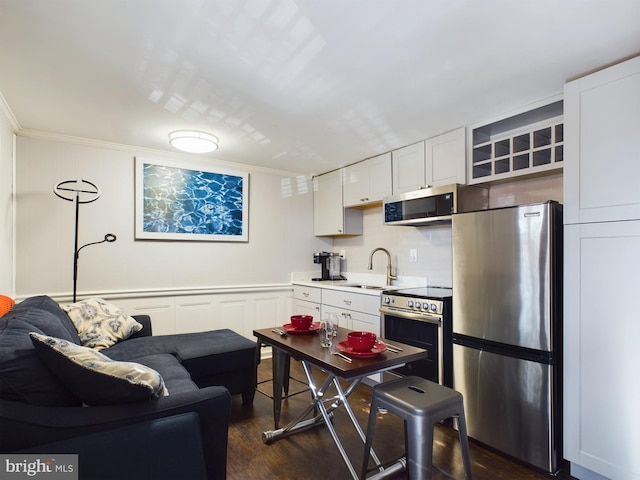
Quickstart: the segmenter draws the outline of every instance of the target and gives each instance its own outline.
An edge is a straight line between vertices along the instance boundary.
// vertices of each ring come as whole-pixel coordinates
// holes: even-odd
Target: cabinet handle
[[[352,302],[349,300],[343,300],[346,305],[351,305]]]
[[[307,292],[303,292],[303,296],[305,297],[309,297],[310,294]]]
[[[320,307],[318,305],[317,307],[316,305],[315,310],[319,312],[320,311]]]

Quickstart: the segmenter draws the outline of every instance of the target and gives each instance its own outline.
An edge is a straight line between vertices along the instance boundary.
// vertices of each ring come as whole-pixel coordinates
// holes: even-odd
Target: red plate
[[[340,352],[344,353],[349,356],[365,358],[377,356],[387,350],[386,345],[380,342],[376,341],[373,348],[369,351],[355,351],[349,346],[348,341],[342,341],[337,344],[337,348]]]
[[[320,327],[320,323],[312,323],[308,329],[300,330],[296,329],[291,323],[281,326],[285,331],[290,334],[296,334],[303,335],[316,333]]]

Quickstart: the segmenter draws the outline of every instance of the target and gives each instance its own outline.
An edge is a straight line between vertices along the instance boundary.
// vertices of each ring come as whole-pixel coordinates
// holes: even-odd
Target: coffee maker
[[[339,280],[346,280],[340,273],[340,264],[341,258],[339,253],[328,252],[313,253],[313,262],[321,265],[321,278],[313,278],[314,281]]]

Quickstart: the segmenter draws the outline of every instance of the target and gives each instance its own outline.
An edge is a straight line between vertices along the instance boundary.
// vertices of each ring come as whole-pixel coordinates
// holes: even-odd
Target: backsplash
[[[516,205],[539,203],[549,200],[555,200],[561,203],[563,202],[563,180],[562,173],[550,176],[543,176],[505,183],[490,185],[489,204],[490,208],[497,208]]]

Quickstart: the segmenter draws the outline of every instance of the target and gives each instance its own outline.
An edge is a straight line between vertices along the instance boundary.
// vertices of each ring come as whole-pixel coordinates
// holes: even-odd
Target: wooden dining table
[[[364,448],[365,434],[358,422],[348,400],[349,396],[363,379],[368,376],[396,368],[410,362],[425,358],[428,354],[426,350],[393,341],[394,351],[382,346],[386,341],[382,339],[376,345],[376,350],[385,350],[380,353],[363,354],[351,353],[347,355],[351,361],[333,353],[331,348],[321,346],[317,333],[301,334],[287,333],[283,335],[277,332],[282,330],[278,327],[253,330],[259,344],[273,346],[273,383],[274,423],[275,429],[263,432],[262,437],[264,443],[270,444],[278,440],[323,424],[328,428],[335,444],[354,479],[360,478],[340,441],[332,422],[333,412],[338,408],[344,408],[363,443]],[[290,357],[301,362],[311,394],[311,400],[306,408],[284,427],[278,428],[282,395],[286,372],[284,366]],[[403,458],[384,469],[381,465],[377,474],[370,478],[384,478],[395,474],[407,466]],[[334,341],[336,345],[346,345],[348,329],[339,327]],[[314,368],[326,373],[326,377],[318,383],[314,375]],[[333,384],[337,395],[328,396],[327,392]],[[380,466],[380,462],[373,451],[372,458]],[[343,388],[339,380],[347,381],[347,387]]]

